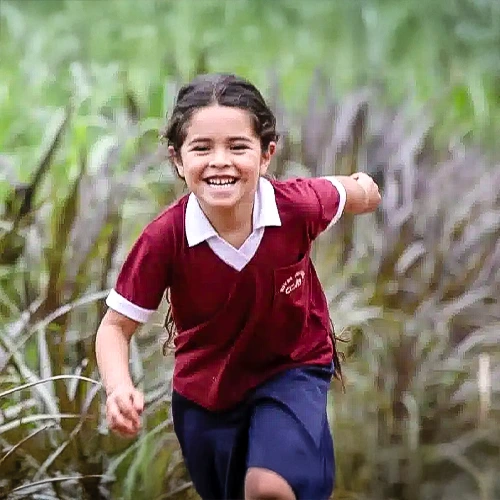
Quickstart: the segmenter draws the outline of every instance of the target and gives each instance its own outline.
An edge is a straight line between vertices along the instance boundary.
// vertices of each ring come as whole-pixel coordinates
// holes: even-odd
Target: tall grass
[[[328,172],[331,162],[323,163],[332,150],[336,173],[370,170],[383,186],[383,208],[374,216],[345,221],[332,236],[326,236],[316,256],[338,327],[352,328],[352,341],[347,348],[347,396],[333,395],[332,417],[337,443],[341,490],[364,492],[355,498],[449,499],[454,498],[496,498],[500,493],[498,477],[500,433],[499,393],[500,353],[499,345],[500,249],[500,169],[476,151],[459,146],[444,152],[434,149],[431,136],[435,119],[429,113],[416,123],[405,121],[404,112],[381,110],[377,99],[368,93],[353,96],[348,106],[339,106],[332,133],[312,150],[317,154],[308,161],[314,173]],[[322,117],[311,110],[303,130],[313,127]],[[317,96],[318,87],[310,92]],[[342,120],[348,113],[349,121]]]
[[[3,47],[0,68],[0,144],[3,149],[19,148],[23,165],[30,160],[26,146],[35,144],[54,106],[65,106],[70,96],[77,101],[84,100],[91,114],[103,108],[109,112],[119,103],[125,86],[132,88],[147,116],[163,117],[172,96],[163,94],[164,83],[174,77],[183,81],[200,71],[231,71],[243,74],[264,88],[269,84],[268,75],[272,69],[279,75],[283,99],[289,109],[304,110],[304,98],[316,68],[322,67],[339,96],[361,86],[377,85],[384,91],[381,97],[391,106],[406,99],[414,112],[431,99],[439,112],[440,139],[476,137],[492,146],[496,143],[500,109],[498,72],[500,68],[500,8],[496,0],[451,0],[443,3],[430,0],[366,0],[362,1],[322,0],[306,3],[296,0],[206,0],[202,1],[148,0],[137,2],[129,0],[3,0],[0,12],[0,43]],[[20,164],[15,164],[22,177],[26,175]]]
[[[346,358],[347,393],[331,392],[331,420],[336,442],[338,470],[337,498],[378,499],[421,499],[476,498],[492,500],[498,497],[500,358],[498,339],[499,257],[500,168],[478,152],[458,147],[446,151],[433,148],[432,131],[436,119],[429,113],[417,122],[405,120],[405,111],[382,109],[374,91],[361,91],[339,102],[318,81],[310,89],[311,99],[323,93],[332,104],[331,108],[317,107],[312,100],[306,115],[298,116],[279,106],[279,89],[274,90],[279,118],[284,135],[273,169],[277,176],[347,174],[359,169],[373,173],[384,191],[382,208],[373,216],[349,217],[318,241],[314,258],[326,290],[337,331],[347,330]],[[145,429],[137,439],[129,442],[108,434],[103,419],[103,404],[93,352],[94,335],[103,310],[103,299],[123,258],[142,226],[180,191],[148,127],[131,110],[141,108],[129,94],[131,105],[103,125],[100,140],[79,143],[78,155],[73,154],[81,110],[57,114],[47,132],[36,173],[24,191],[11,192],[17,211],[6,212],[2,237],[5,304],[1,340],[1,492],[6,499],[42,495],[53,498],[186,498],[193,495],[173,433],[169,411],[171,360],[161,358],[163,305],[154,321],[142,329],[132,345],[131,367],[135,381],[146,393]],[[27,210],[21,208],[28,192],[34,193]],[[8,241],[23,242],[13,255]]]

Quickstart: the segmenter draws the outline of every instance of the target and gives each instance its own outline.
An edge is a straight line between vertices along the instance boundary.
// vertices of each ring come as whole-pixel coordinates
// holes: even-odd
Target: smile
[[[239,180],[233,177],[211,177],[203,180],[211,186],[224,187],[233,185]]]

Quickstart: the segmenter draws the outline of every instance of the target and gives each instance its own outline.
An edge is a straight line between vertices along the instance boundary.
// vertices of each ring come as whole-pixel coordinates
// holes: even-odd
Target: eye
[[[205,152],[209,150],[209,147],[205,145],[200,145],[196,146],[195,145],[192,149],[191,147],[191,151],[201,152]]]
[[[248,146],[245,144],[236,144],[231,146],[231,149],[237,151],[242,151],[248,149]]]

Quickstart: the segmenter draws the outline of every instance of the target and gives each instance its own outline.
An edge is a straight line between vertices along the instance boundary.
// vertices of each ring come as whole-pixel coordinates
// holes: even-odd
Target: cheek
[[[186,179],[195,180],[202,172],[204,168],[205,163],[198,158],[192,158],[186,157],[183,164],[184,172],[184,176]]]
[[[248,176],[253,177],[259,175],[261,163],[259,155],[252,154],[240,159],[239,164],[240,168],[244,169]]]

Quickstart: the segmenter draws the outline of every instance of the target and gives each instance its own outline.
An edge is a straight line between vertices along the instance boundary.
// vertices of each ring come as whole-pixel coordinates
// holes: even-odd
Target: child
[[[99,368],[107,395],[107,420],[112,430],[131,437],[138,433],[144,398],[133,386],[128,367],[129,341],[139,325],[145,323],[158,306],[167,288],[176,330],[172,409],[174,426],[193,485],[202,499],[290,499],[321,500],[330,497],[334,484],[334,460],[333,443],[326,415],[327,391],[338,362],[331,334],[328,305],[310,257],[311,246],[316,237],[339,219],[343,212],[358,214],[374,211],[380,202],[379,189],[370,177],[361,173],[351,176],[275,181],[265,177],[278,138],[273,114],[258,91],[251,83],[231,75],[203,75],[181,89],[164,136],[176,171],[185,181],[190,192],[160,214],[142,232],[123,265],[116,284],[106,301],[109,308],[97,332],[96,351]]]

